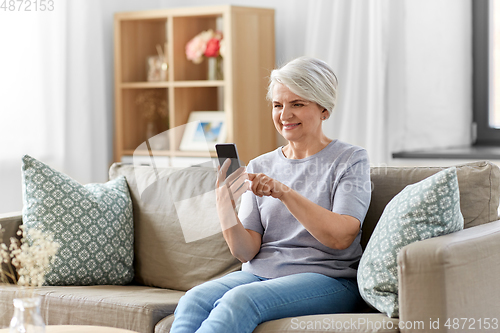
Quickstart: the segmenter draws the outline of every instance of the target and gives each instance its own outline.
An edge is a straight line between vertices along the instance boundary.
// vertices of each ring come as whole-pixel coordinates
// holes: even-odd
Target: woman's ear
[[[322,112],[322,120],[325,120],[329,118],[329,113],[327,109],[324,109]]]

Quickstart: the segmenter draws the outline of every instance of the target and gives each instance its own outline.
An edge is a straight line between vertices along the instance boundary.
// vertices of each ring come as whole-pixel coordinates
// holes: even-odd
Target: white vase
[[[45,324],[42,317],[40,313],[40,309],[41,299],[38,295],[34,297],[24,298],[17,298],[13,300],[13,302],[15,309],[14,314],[10,323],[9,333],[45,333]]]

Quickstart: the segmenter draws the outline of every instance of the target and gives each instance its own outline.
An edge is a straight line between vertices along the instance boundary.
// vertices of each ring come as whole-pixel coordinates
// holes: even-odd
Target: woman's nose
[[[289,107],[283,106],[282,111],[280,117],[280,118],[282,121],[285,120],[290,119],[293,115]]]

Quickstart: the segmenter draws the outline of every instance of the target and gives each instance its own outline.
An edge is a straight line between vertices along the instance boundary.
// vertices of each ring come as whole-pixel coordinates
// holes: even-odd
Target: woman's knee
[[[194,287],[187,291],[180,299],[176,308],[175,312],[177,312],[181,309],[186,308],[190,308],[193,306],[201,306],[205,305],[210,298],[209,296],[210,290],[210,285],[206,285],[205,283]]]
[[[223,297],[216,301],[215,306],[223,305],[234,310],[239,309],[244,312],[251,311],[255,313],[260,314],[259,302],[258,298],[259,292],[256,290],[255,285],[242,285],[234,288],[225,293]]]
[[[179,304],[182,305],[185,303],[190,304],[197,303],[208,304],[212,307],[215,302],[224,296],[225,294],[233,289],[241,287],[248,283],[252,282],[256,280],[255,276],[254,276],[249,273],[238,271],[240,272],[234,272],[216,280],[208,281],[194,287],[187,291],[185,295],[180,299]]]

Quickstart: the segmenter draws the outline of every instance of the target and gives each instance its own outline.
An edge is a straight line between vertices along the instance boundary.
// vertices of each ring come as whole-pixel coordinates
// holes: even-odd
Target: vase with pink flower
[[[196,64],[201,64],[206,56],[208,63],[207,70],[207,76],[208,80],[223,80],[223,65],[222,61],[224,53],[224,44],[222,32],[210,29],[200,33],[191,39],[186,45],[186,58]]]

